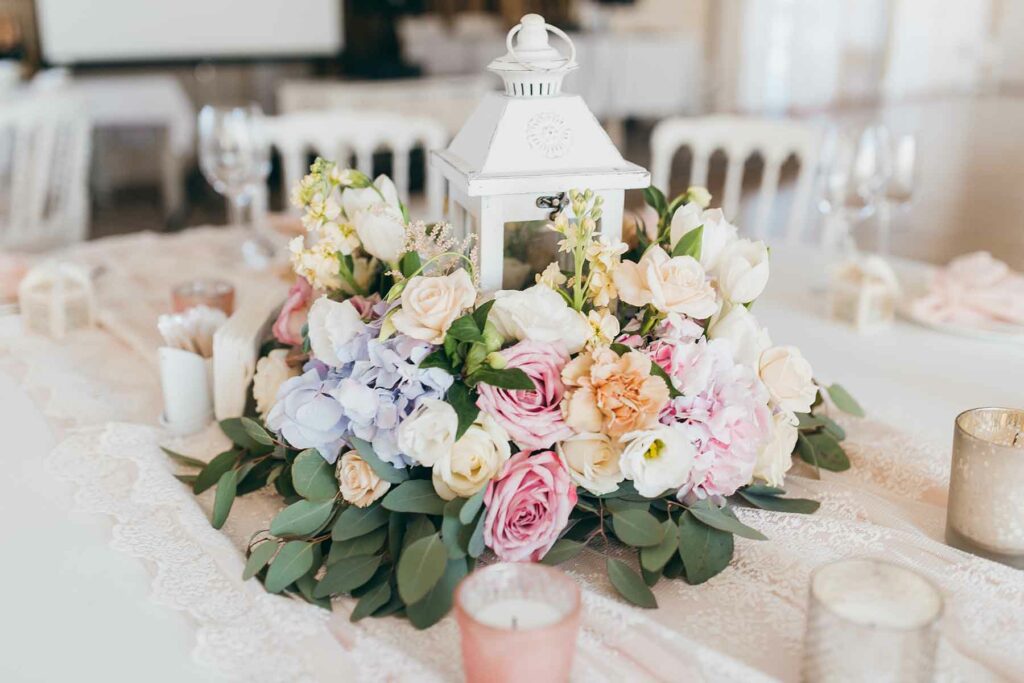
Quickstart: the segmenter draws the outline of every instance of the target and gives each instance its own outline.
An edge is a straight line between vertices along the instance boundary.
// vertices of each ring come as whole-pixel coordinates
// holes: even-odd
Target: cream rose
[[[441,344],[450,325],[474,304],[477,292],[468,273],[461,269],[444,276],[415,276],[408,281],[401,295],[401,308],[390,318],[397,330],[409,336],[435,344]]]
[[[336,468],[336,474],[342,498],[353,505],[362,508],[367,507],[386,493],[390,487],[389,483],[381,479],[373,470],[371,466],[354,451],[349,451],[339,458]]]
[[[323,295],[313,303],[309,311],[307,332],[313,356],[329,366],[337,366],[341,364],[336,352],[336,348],[347,343],[366,327],[358,312],[350,301],[337,302]]]
[[[622,440],[624,445],[620,458],[620,467],[626,478],[632,480],[637,491],[642,496],[654,498],[668,491],[678,489],[688,480],[697,454],[693,443],[685,437],[679,426],[670,426],[660,426],[653,429],[626,434]]]
[[[468,498],[482,489],[500,473],[505,463],[510,457],[509,437],[503,428],[487,415],[482,414],[449,451],[437,460],[433,466],[432,479],[435,490],[445,501],[458,497]]]
[[[458,417],[453,407],[445,401],[437,399],[423,398],[412,413],[399,426],[397,435],[399,450],[420,464],[431,468],[441,458],[450,452],[454,444],[458,426]]]
[[[737,229],[726,220],[722,211],[718,209],[702,211],[696,203],[688,203],[677,210],[672,219],[670,230],[670,240],[673,248],[684,235],[703,225],[699,260],[705,271],[710,272],[715,268],[724,249],[737,239]]]
[[[759,375],[776,406],[782,410],[797,413],[808,413],[819,389],[813,382],[811,366],[795,346],[777,346],[762,352],[759,362]]]
[[[756,370],[761,353],[772,345],[766,328],[762,328],[754,316],[743,305],[733,305],[725,308],[711,320],[707,335],[710,340],[724,339],[730,342],[734,359],[739,363]]]
[[[278,389],[286,380],[299,374],[299,369],[289,366],[286,360],[289,352],[287,349],[275,349],[257,362],[253,382],[253,395],[255,400],[257,413],[263,418],[268,414],[276,401]]]
[[[646,251],[638,263],[623,261],[613,275],[621,300],[636,307],[651,304],[660,311],[667,313],[678,313],[697,319],[703,319],[712,316],[718,309],[715,291],[707,280],[704,270],[698,261],[688,256],[671,257],[659,246],[653,246]]]
[[[541,283],[521,291],[505,290],[496,292],[494,296],[495,302],[487,319],[506,340],[528,340],[548,343],[563,342],[569,354],[579,353],[593,332],[587,318],[567,305],[563,298],[551,288]]]
[[[717,277],[718,287],[724,298],[731,302],[743,304],[751,302],[762,293],[769,279],[769,257],[766,245],[760,241],[755,242],[747,239],[738,239],[724,249],[718,260],[716,270],[713,274]]]
[[[792,453],[798,437],[797,419],[792,413],[784,411],[773,415],[773,429],[771,437],[761,449],[752,475],[771,486],[783,486],[785,474],[792,465]]]
[[[624,477],[619,465],[619,456],[618,447],[607,435],[599,433],[581,433],[558,443],[557,452],[569,471],[571,477],[575,483],[595,495],[602,495],[615,491]]]

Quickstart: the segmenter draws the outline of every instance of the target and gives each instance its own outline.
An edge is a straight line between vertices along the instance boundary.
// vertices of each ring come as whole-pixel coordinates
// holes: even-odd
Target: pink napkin
[[[916,317],[934,323],[947,323],[985,327],[1003,324],[1024,325],[1024,276],[1010,269],[1007,264],[994,258],[987,252],[976,252],[958,257],[934,274],[928,293],[913,302],[912,307]]]

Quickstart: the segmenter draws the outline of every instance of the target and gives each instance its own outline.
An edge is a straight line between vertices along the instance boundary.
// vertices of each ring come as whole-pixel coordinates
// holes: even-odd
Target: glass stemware
[[[242,246],[243,257],[248,265],[255,268],[267,268],[273,255],[272,243],[262,233],[259,217],[245,219],[246,208],[253,206],[257,193],[264,191],[266,181],[270,171],[270,145],[265,129],[263,113],[257,104],[233,107],[205,106],[199,114],[199,159],[202,172],[214,189],[228,199],[230,225],[246,225],[248,236]]]

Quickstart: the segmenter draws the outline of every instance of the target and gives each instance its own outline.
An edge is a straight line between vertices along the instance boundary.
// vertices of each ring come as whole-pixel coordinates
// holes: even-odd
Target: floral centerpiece
[[[216,485],[212,525],[222,526],[236,496],[272,485],[287,505],[248,546],[245,578],[257,576],[271,592],[289,591],[329,608],[332,595],[356,596],[352,619],[402,613],[421,629],[439,620],[450,608],[453,588],[487,550],[502,561],[566,562],[587,547],[598,553],[616,543],[636,549],[634,562],[607,557],[609,582],[626,599],[645,608],[657,606],[651,587],[663,577],[700,584],[724,569],[733,555],[733,535],[764,539],[731,511],[733,503],[795,513],[813,513],[817,502],[784,497],[783,483],[794,453],[817,467],[840,470],[850,467],[841,445],[844,430],[819,409],[823,405],[860,413],[856,403],[836,384],[823,396],[798,348],[774,345],[749,309],[769,280],[769,255],[765,244],[741,238],[700,187],[669,201],[654,188],[645,193],[658,221],[637,231],[632,246],[596,235],[602,202],[590,192],[570,192],[570,205],[548,226],[558,234],[560,256],[527,289],[483,294],[476,285],[474,244],[455,235],[450,226],[411,221],[392,184],[318,159],[294,195],[309,234],[290,244],[296,280],[273,328],[274,338],[256,367],[251,414],[220,423],[234,445],[186,480],[199,493]]]

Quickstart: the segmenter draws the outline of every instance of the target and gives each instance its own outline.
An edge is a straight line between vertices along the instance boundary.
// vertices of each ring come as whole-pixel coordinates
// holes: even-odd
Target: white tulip
[[[392,181],[384,174],[378,176],[373,183],[374,187],[358,188],[346,188],[342,194],[341,206],[349,220],[353,220],[356,214],[367,210],[375,206],[381,205],[395,209],[400,212],[400,204],[396,189]]]
[[[395,264],[405,251],[406,229],[403,216],[397,208],[378,204],[355,214],[352,220],[363,248],[369,254],[390,264]]]
[[[638,493],[646,497],[657,497],[670,490],[677,490],[688,480],[694,465],[697,450],[677,426],[660,426],[654,429],[634,432],[624,435],[622,440],[625,444],[620,457],[620,468],[627,479],[632,480]]]
[[[308,327],[307,332],[312,353],[315,358],[330,366],[340,366],[342,362],[336,352],[337,347],[344,345],[366,328],[358,312],[350,301],[337,302],[323,295],[313,303],[308,314]]]
[[[743,304],[751,302],[763,292],[769,277],[769,257],[766,245],[760,241],[755,242],[747,239],[738,239],[723,250],[713,275],[717,276],[719,290],[727,301]]]
[[[728,222],[719,208],[702,211],[696,203],[688,203],[676,211],[671,222],[670,238],[673,248],[684,235],[702,225],[701,250],[699,260],[706,271],[710,272],[715,268],[724,249],[737,240],[737,228]]]
[[[726,308],[712,319],[707,334],[709,339],[723,339],[729,341],[735,361],[756,370],[761,353],[772,345],[766,329],[760,326],[754,315],[741,305],[733,305]]]
[[[414,412],[404,419],[398,429],[397,437],[400,450],[406,455],[420,464],[432,468],[438,460],[449,453],[454,445],[458,426],[458,417],[453,407],[444,400],[424,398],[419,403]]]

